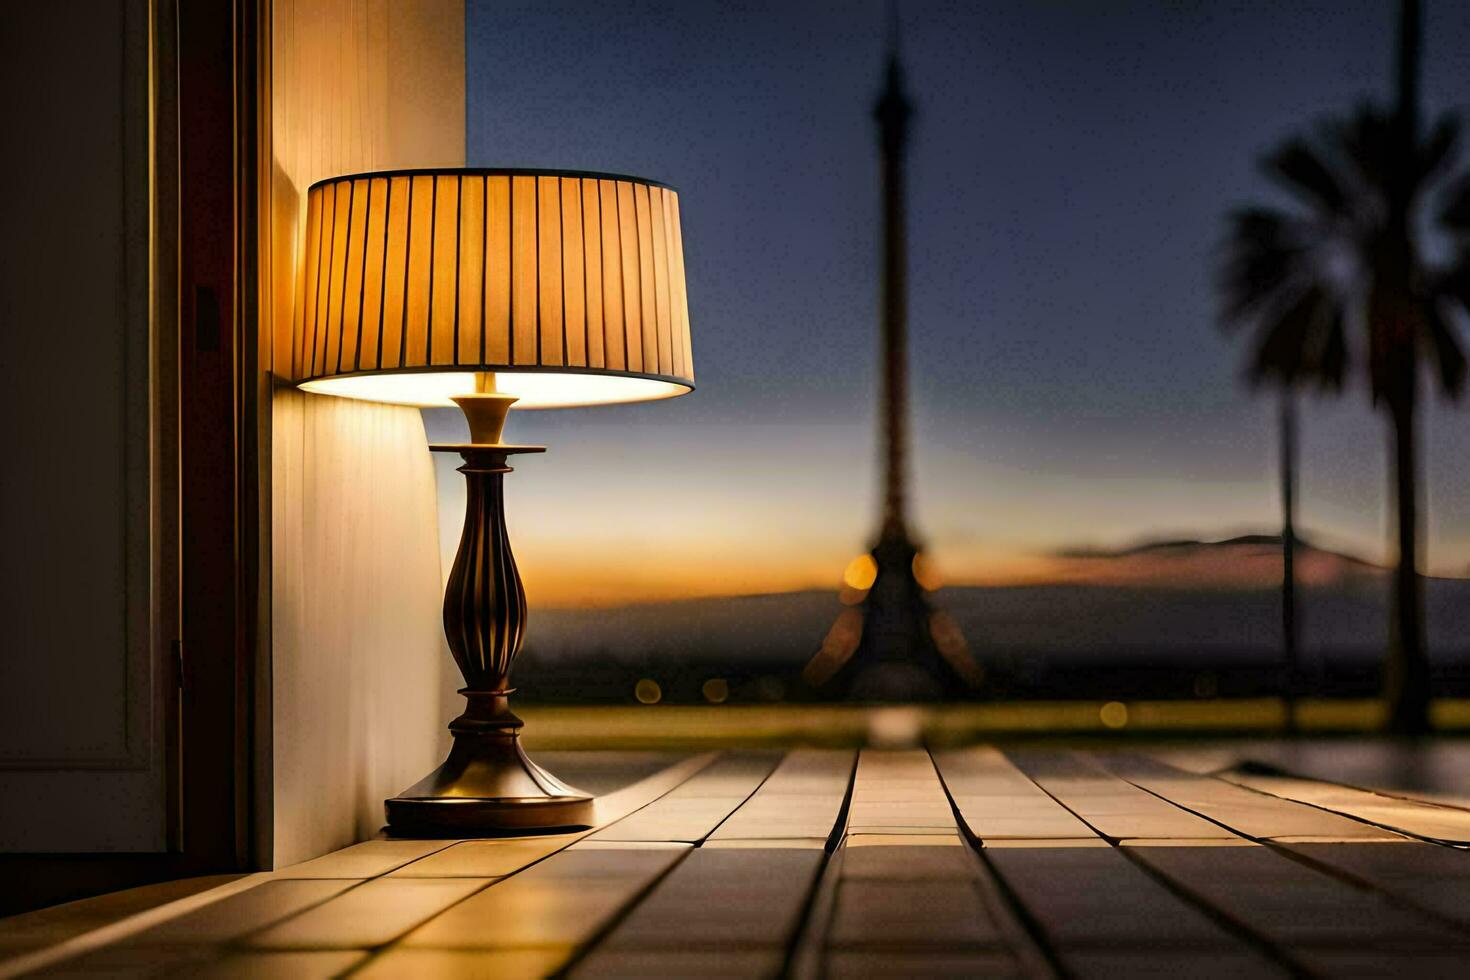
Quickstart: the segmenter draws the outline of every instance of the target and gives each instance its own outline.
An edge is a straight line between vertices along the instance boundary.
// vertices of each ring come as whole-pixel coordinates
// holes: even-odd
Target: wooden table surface
[[[1470,976],[1470,812],[1445,795],[1356,788],[1301,772],[1231,765],[1219,752],[1007,750],[984,746],[940,752],[821,749],[708,753],[641,768],[638,780],[599,799],[596,828],[576,834],[467,841],[371,840],[293,867],[243,878],[1,963],[0,975],[276,977],[847,977],[1009,976],[1013,977]]]

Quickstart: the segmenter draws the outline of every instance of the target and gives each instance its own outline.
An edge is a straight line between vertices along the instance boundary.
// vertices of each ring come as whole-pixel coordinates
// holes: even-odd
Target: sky
[[[1052,552],[1167,537],[1215,538],[1278,527],[1272,401],[1241,385],[1242,346],[1218,330],[1212,272],[1227,210],[1242,203],[1280,200],[1254,162],[1281,138],[1364,97],[1388,97],[1395,6],[1393,2],[902,2],[902,52],[917,113],[909,152],[910,314],[914,449],[911,521],[942,577],[953,584],[1044,578]],[[698,390],[683,398],[643,405],[513,414],[507,438],[550,446],[547,456],[523,459],[508,483],[508,519],[532,604],[571,606],[833,586],[876,529],[878,498],[875,424],[879,239],[877,147],[870,113],[883,66],[884,14],[879,2],[467,2],[467,164],[619,171],[667,181],[679,190]],[[1359,387],[1339,401],[1311,400],[1304,406],[1300,525],[1313,541],[1379,561],[1388,558],[1386,431]],[[1470,575],[1470,407],[1430,406],[1424,423],[1430,571]],[[1424,104],[1430,113],[1463,108],[1470,88],[1470,3],[1426,2]],[[450,555],[464,498],[451,459],[439,459],[443,534]],[[452,439],[464,424],[453,411],[426,410],[430,438]]]

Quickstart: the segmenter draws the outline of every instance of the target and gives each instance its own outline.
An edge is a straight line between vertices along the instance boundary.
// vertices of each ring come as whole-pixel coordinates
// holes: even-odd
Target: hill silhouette
[[[1279,652],[1280,538],[1254,533],[1215,541],[1158,540],[1109,551],[1076,548],[1054,554],[1049,580],[1007,585],[945,587],[934,594],[935,605],[952,614],[980,661],[1110,662],[1213,663],[1269,660]],[[536,610],[527,644],[528,658],[543,663],[592,659],[631,662],[683,661],[736,666],[752,661],[803,664],[820,641],[839,606],[836,590],[694,599],[613,608]],[[1377,661],[1387,637],[1387,569],[1357,557],[1301,543],[1298,554],[1304,657]],[[1441,578],[1426,581],[1431,651],[1437,660],[1470,658],[1470,580]]]

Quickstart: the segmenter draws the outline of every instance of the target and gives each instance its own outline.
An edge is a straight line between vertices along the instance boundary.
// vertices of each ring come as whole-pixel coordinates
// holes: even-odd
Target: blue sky
[[[906,2],[900,3],[910,90],[918,109],[910,167],[912,354],[916,485],[914,522],[950,580],[986,580],[1060,546],[1118,544],[1157,535],[1217,536],[1276,524],[1271,405],[1239,385],[1240,351],[1215,328],[1212,259],[1229,207],[1274,195],[1253,166],[1261,151],[1315,118],[1388,91],[1395,3]],[[514,438],[550,445],[548,456],[525,462],[510,484],[510,515],[528,583],[559,603],[679,592],[758,591],[831,584],[871,535],[877,507],[874,427],[878,237],[876,146],[869,112],[882,65],[883,15],[879,3],[467,2],[467,163],[608,170],[664,179],[680,188],[698,391],[683,399],[640,406],[519,414]],[[1386,454],[1383,426],[1359,389],[1341,402],[1310,402],[1303,418],[1302,524],[1326,543],[1384,558]],[[1464,410],[1431,409],[1425,423],[1432,570],[1470,572],[1470,435]],[[1427,2],[1424,101],[1431,112],[1462,106],[1470,77],[1470,5]],[[461,424],[451,413],[428,413],[431,437],[443,438]],[[440,478],[452,516],[458,479],[446,468]]]

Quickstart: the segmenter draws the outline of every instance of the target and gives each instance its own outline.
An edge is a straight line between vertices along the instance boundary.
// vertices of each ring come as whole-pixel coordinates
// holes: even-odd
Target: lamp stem
[[[443,610],[446,635],[451,652],[465,680],[465,690],[476,695],[507,695],[511,666],[521,647],[527,611],[525,594],[505,528],[503,500],[503,477],[513,469],[507,465],[505,452],[492,449],[467,449],[463,454],[464,464],[458,468],[466,480],[466,515],[461,542],[448,580]],[[455,732],[459,719],[449,727]]]

